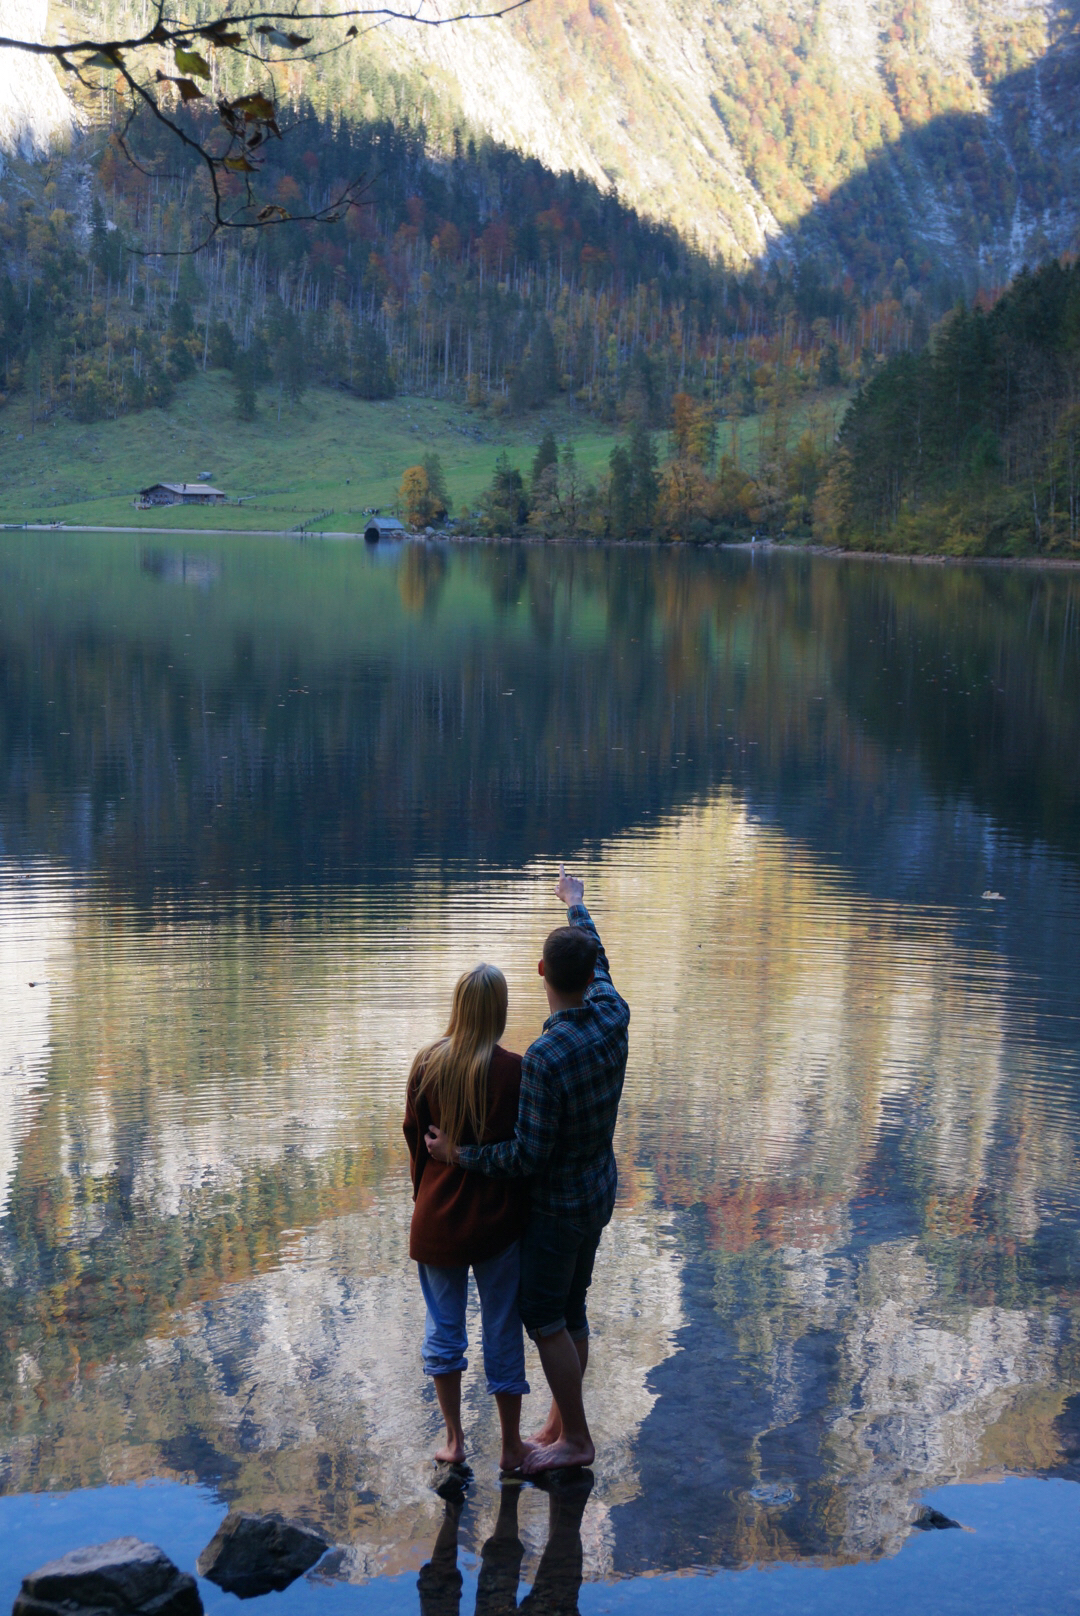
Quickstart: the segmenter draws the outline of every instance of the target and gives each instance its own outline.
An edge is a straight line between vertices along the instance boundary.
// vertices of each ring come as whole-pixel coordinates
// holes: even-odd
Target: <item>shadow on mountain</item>
[[[1074,200],[1080,177],[1080,3],[1071,0],[1054,21],[1055,36],[1044,56],[999,80],[989,89],[987,113],[951,112],[909,129],[801,219],[782,244],[810,268],[811,283],[842,271],[850,274],[863,293],[888,285],[901,297],[909,282],[922,287],[935,309],[982,285],[1002,285],[1026,263],[1032,265],[1076,247],[1078,228]]]

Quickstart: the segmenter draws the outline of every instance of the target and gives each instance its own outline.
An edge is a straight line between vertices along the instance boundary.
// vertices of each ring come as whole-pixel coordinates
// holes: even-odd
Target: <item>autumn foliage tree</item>
[[[433,501],[426,469],[417,463],[404,471],[398,491],[406,524],[413,529],[426,527],[433,520]]]

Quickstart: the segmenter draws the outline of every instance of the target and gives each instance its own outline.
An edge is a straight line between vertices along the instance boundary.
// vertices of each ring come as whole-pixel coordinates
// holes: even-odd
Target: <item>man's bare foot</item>
[[[434,1453],[435,1461],[440,1463],[459,1464],[464,1463],[466,1452],[463,1438],[450,1439]]]
[[[535,1443],[527,1439],[521,1439],[515,1444],[504,1444],[500,1458],[500,1471],[508,1473],[515,1473],[521,1471],[528,1455],[534,1451]]]
[[[595,1459],[595,1448],[591,1441],[579,1441],[563,1438],[554,1443],[536,1448],[525,1457],[521,1468],[524,1475],[533,1475],[552,1470],[592,1465]]]

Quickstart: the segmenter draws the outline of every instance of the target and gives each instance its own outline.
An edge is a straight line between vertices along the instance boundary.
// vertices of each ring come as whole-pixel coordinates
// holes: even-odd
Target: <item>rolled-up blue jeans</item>
[[[488,1393],[525,1394],[530,1390],[525,1375],[523,1330],[518,1309],[520,1242],[516,1241],[497,1257],[471,1265],[481,1303],[482,1347]],[[428,1311],[421,1357],[426,1374],[435,1376],[467,1369],[467,1340],[466,1317],[469,1265],[446,1268],[418,1263],[419,1278]]]

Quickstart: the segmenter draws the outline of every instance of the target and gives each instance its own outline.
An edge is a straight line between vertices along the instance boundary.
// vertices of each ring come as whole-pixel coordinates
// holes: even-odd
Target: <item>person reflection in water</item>
[[[521,1057],[502,1049],[498,1042],[505,1028],[508,1002],[506,979],[496,967],[482,964],[463,974],[455,986],[447,1033],[418,1052],[407,1085],[404,1131],[409,1148],[414,1200],[409,1255],[417,1262],[427,1313],[422,1353],[425,1372],[432,1377],[446,1429],[446,1442],[434,1454],[437,1461],[462,1465],[466,1451],[461,1416],[461,1376],[467,1365],[466,1312],[469,1270],[471,1266],[481,1301],[483,1358],[489,1392],[495,1396],[502,1430],[501,1467],[514,1472],[527,1455],[520,1433],[521,1398],[527,1391],[522,1326],[518,1310],[520,1238],[525,1222],[528,1188],[521,1182],[486,1180],[428,1155],[424,1132],[435,1126],[454,1147],[506,1139],[513,1134],[521,1079]]]
[[[599,1239],[614,1209],[617,1175],[612,1142],[627,1064],[629,1008],[615,989],[600,938],[583,901],[584,884],[561,869],[555,892],[567,908],[567,924],[548,934],[539,964],[550,1012],[542,1031],[523,1056],[519,1107],[512,1137],[501,1143],[460,1143],[435,1119],[426,1134],[426,1147],[432,1158],[496,1180],[530,1180],[530,1211],[522,1244],[520,1306],[522,1319],[537,1348],[553,1399],[546,1423],[527,1446],[521,1468],[526,1475],[592,1463],[596,1454],[581,1395],[590,1342],[586,1303]]]
[[[519,1610],[534,1616],[576,1616],[583,1569],[581,1518],[594,1481],[590,1472],[584,1472],[570,1479],[554,1478],[549,1485],[549,1537],[531,1590],[518,1606],[517,1598],[524,1547],[519,1535],[517,1515],[520,1486],[504,1484],[494,1531],[482,1547],[475,1608],[476,1616],[505,1616]],[[464,1493],[446,1500],[444,1516],[430,1561],[422,1567],[418,1580],[421,1616],[460,1616],[463,1580],[457,1564],[458,1533],[464,1500]]]

